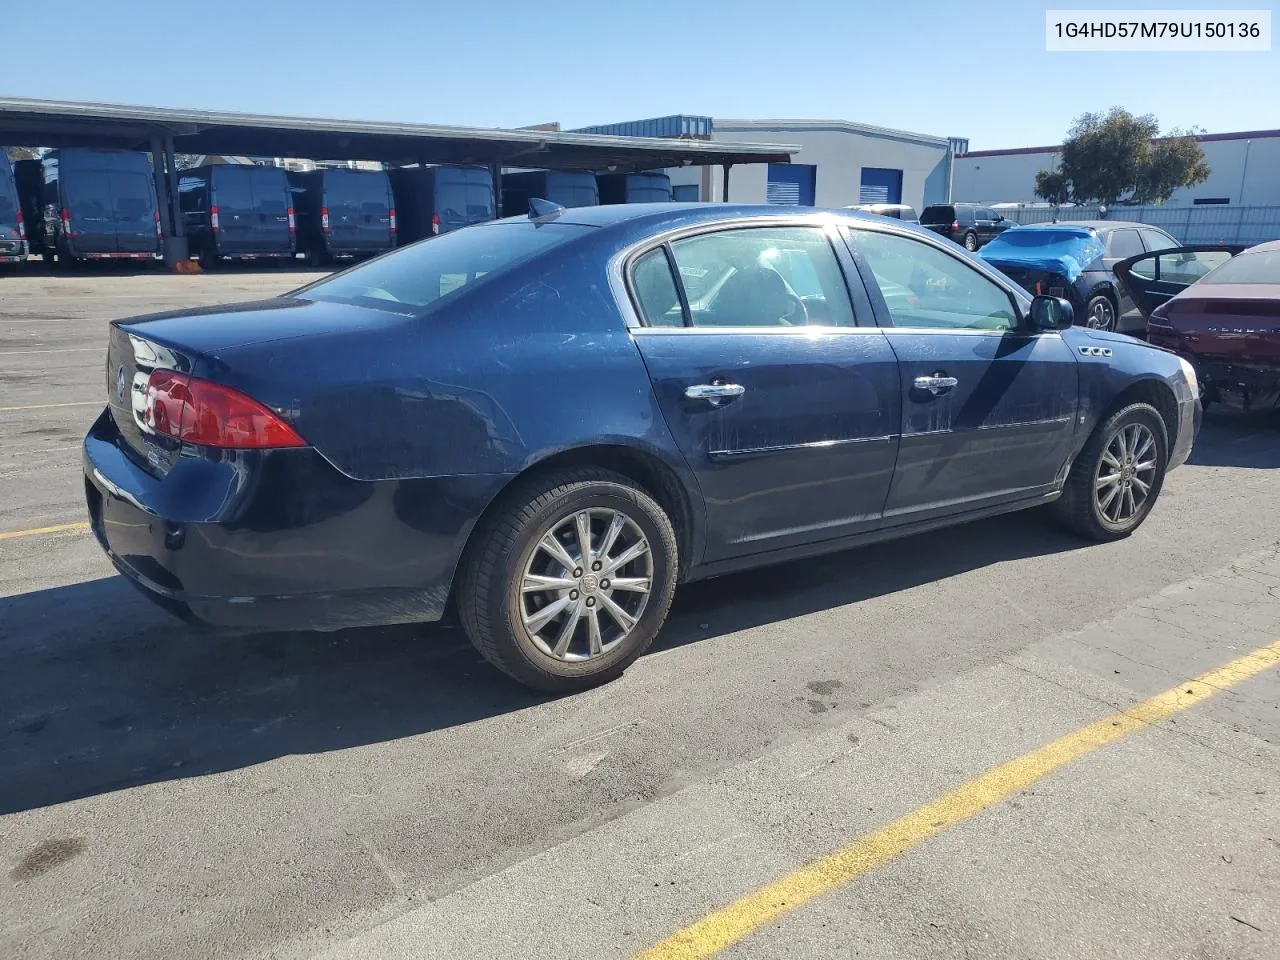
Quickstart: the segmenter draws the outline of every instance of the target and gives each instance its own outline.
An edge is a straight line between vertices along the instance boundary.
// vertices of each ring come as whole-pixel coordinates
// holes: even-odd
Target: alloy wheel
[[[635,629],[647,604],[653,584],[653,558],[648,541],[636,521],[620,510],[609,508],[581,509],[557,521],[537,540],[521,575],[519,604],[522,621],[531,639],[543,653],[560,661],[577,662],[601,656],[615,648]]]
[[[1088,326],[1093,329],[1110,330],[1114,329],[1115,313],[1113,306],[1106,297],[1097,297],[1091,307],[1088,319]]]
[[[1143,423],[1129,423],[1119,430],[1104,449],[1098,467],[1095,482],[1095,499],[1101,516],[1113,524],[1123,524],[1133,519],[1143,507],[1151,493],[1157,470],[1158,447],[1151,431]]]

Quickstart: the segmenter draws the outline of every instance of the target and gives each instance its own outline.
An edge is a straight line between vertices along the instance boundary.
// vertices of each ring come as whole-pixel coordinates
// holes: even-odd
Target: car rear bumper
[[[1215,401],[1246,411],[1280,409],[1280,368],[1275,367],[1246,365],[1192,359],[1203,379],[1206,399]]]
[[[438,620],[444,613],[455,569],[475,519],[504,479],[491,476],[372,482],[351,480],[309,448],[183,455],[163,478],[144,468],[125,450],[109,411],[104,411],[85,437],[83,452],[86,498],[92,532],[117,569],[156,604],[186,620],[219,627],[256,630],[330,630],[358,626]]]

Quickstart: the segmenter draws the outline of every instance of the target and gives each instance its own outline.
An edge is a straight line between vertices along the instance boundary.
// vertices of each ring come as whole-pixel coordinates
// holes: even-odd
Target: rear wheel
[[[329,262],[329,257],[321,248],[314,246],[309,246],[306,252],[305,260],[308,267],[314,269],[320,269],[326,266]]]
[[[665,620],[674,591],[677,566],[677,543],[671,522],[657,502],[630,479],[606,470],[582,469],[548,475],[521,486],[477,532],[459,575],[459,614],[468,637],[487,660],[520,682],[543,691],[562,693],[585,689],[616,678],[648,648]]]
[[[1119,410],[1097,428],[1072,466],[1062,496],[1053,506],[1059,521],[1083,537],[1100,541],[1118,540],[1128,536],[1146,519],[1161,492],[1168,458],[1166,426],[1157,410],[1147,403],[1133,403]]]
[[[977,250],[979,247],[979,242],[976,233],[972,232],[969,232],[964,235],[963,242],[965,249],[972,252]]]
[[[202,270],[209,271],[215,269],[218,265],[218,258],[210,247],[205,247],[201,248],[198,259]]]

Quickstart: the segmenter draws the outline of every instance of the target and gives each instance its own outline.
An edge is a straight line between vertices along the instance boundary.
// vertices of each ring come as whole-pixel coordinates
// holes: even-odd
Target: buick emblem
[[[124,401],[127,383],[126,367],[122,364],[118,368],[116,376],[116,380],[115,391],[118,402],[123,403]]]

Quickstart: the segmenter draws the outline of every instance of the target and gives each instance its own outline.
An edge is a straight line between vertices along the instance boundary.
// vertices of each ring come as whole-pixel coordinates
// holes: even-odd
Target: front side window
[[[807,325],[853,326],[855,321],[847,290],[836,256],[823,229],[810,227],[763,227],[728,230],[674,241],[670,246],[689,302],[691,323],[695,326],[772,327]]]
[[[853,246],[859,251],[874,275],[895,326],[949,330],[1012,330],[1019,318],[1010,294],[988,278],[961,260],[927,243],[898,235],[862,230],[851,230],[848,235]]]
[[[1141,230],[1140,233],[1148,251],[1158,251],[1170,249],[1179,246],[1178,242],[1162,232],[1157,230]]]
[[[1120,229],[1112,232],[1109,239],[1108,250],[1108,255],[1115,258],[1122,259],[1138,255],[1145,252],[1136,230],[1128,229]]]

